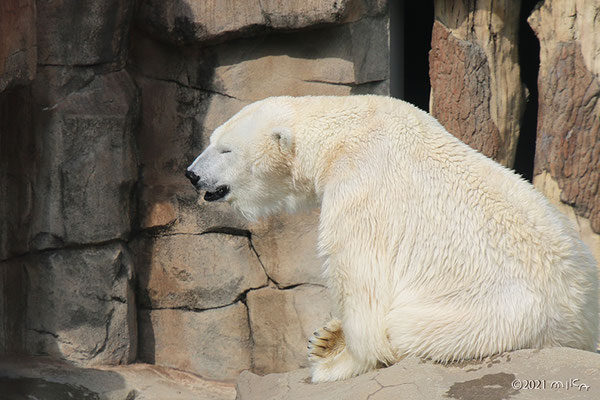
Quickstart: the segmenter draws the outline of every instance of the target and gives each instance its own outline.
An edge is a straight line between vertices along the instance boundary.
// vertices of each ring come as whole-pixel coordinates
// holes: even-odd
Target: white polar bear
[[[595,350],[598,327],[598,287],[596,263],[567,220],[541,194],[514,173],[468,147],[446,131],[433,117],[404,101],[376,96],[352,96],[348,97],[277,97],[250,104],[213,132],[208,148],[189,167],[186,174],[198,190],[206,190],[206,201],[226,200],[250,220],[281,211],[291,212],[321,205],[318,249],[325,258],[324,273],[340,318],[315,333],[308,345],[313,380],[317,382],[344,379],[396,361],[408,355],[428,358],[441,362],[478,358],[513,349],[561,346]]]

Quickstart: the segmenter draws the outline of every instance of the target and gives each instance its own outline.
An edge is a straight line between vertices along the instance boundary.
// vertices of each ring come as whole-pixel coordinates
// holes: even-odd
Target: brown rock
[[[574,222],[583,240],[590,248],[600,264],[600,197],[598,188],[600,184],[600,107],[600,58],[597,51],[600,47],[600,20],[592,17],[600,12],[600,3],[588,0],[578,0],[574,2],[560,1],[546,2],[535,9],[528,21],[540,41],[540,67],[538,79],[539,96],[538,123],[534,172],[534,184],[541,191]]]
[[[189,48],[175,49],[136,35],[133,41],[132,58],[139,75],[148,78],[175,81],[184,86],[220,94],[215,100],[237,106],[225,108],[233,111],[230,116],[246,104],[269,96],[286,95],[346,95],[364,89],[360,86],[388,81],[387,17],[366,18],[366,19],[345,25],[280,36],[268,36],[261,40],[239,40],[208,48]],[[213,107],[206,112],[198,111],[207,118],[214,118]],[[216,128],[225,118],[209,125]],[[218,112],[219,116],[225,117],[228,113]]]
[[[11,86],[26,83],[34,79],[36,71],[37,54],[36,39],[36,9],[34,0],[3,0],[0,6],[0,46],[0,93]]]
[[[263,32],[268,29],[300,29],[328,24],[346,23],[357,20],[367,14],[373,15],[380,14],[386,6],[384,1],[368,2],[361,0],[320,0],[298,1],[262,0],[253,2],[230,0],[209,0],[205,1],[175,0],[162,1],[154,0],[145,0],[140,2],[136,18],[138,26],[161,40],[178,45],[188,45],[194,43],[214,43],[241,37],[246,37]]]
[[[225,226],[243,229],[246,222],[228,206],[221,203],[207,203],[202,200],[184,175],[185,170],[208,142],[209,133],[240,109],[245,104],[224,96],[177,84],[173,82],[145,78],[138,75],[136,80],[142,91],[142,105],[140,129],[137,134],[142,181],[140,186],[139,219],[141,228],[168,228],[169,233],[194,233],[203,232],[212,228]]]
[[[140,334],[140,350],[139,357],[141,361],[163,365],[192,372],[209,379],[228,380],[235,379],[241,371],[250,368],[250,332],[248,324],[247,309],[243,303],[239,302],[229,306],[200,312],[180,310],[143,310],[139,312]]]
[[[139,27],[163,41],[167,41],[176,45],[183,45],[201,42],[220,40],[251,33],[265,26],[266,21],[258,2],[227,0],[209,0],[203,1],[179,0],[144,0],[139,2],[139,7],[135,19]]]
[[[319,286],[307,285],[302,285],[292,289],[280,290],[273,288],[266,288],[249,292],[247,298],[252,338],[254,345],[252,351],[252,371],[261,374],[288,371],[308,366],[306,345],[313,332],[324,325],[331,318],[331,303],[327,289]]]
[[[306,399],[323,399],[390,400],[402,398],[418,400],[441,399],[527,399],[595,399],[600,393],[600,377],[597,371],[600,355],[585,351],[566,348],[551,348],[540,350],[521,350],[482,360],[443,365],[412,358],[405,358],[395,365],[342,381],[316,384],[310,383],[308,369],[281,374],[273,374],[262,377],[246,371],[242,373],[237,383],[237,400]]]
[[[260,7],[265,16],[268,25],[274,28],[293,29],[305,28],[314,25],[319,25],[331,23],[344,23],[356,20],[364,15],[367,10],[367,4],[361,0],[296,0],[292,1],[270,0],[260,0]]]
[[[139,238],[133,246],[134,251],[137,256],[137,267],[140,302],[144,308],[179,308],[197,310],[224,306],[232,303],[249,289],[267,285],[267,277],[247,237],[224,234],[205,234],[203,235],[174,235],[152,238]]]
[[[539,95],[538,132],[534,174],[538,175],[547,170],[561,188],[560,201],[572,205],[577,214],[590,220],[592,228],[596,233],[600,233],[600,198],[598,190],[600,182],[600,105],[600,80],[587,69],[578,42],[573,41],[564,43],[543,44],[552,48],[540,68],[539,83]]]
[[[39,63],[49,65],[94,65],[111,63],[117,68],[122,67],[127,57],[129,23],[133,11],[134,1],[128,0],[105,0],[89,2],[83,2],[76,0],[63,0],[61,1],[40,1],[36,3],[38,16],[37,35],[39,54]]]
[[[436,21],[433,28],[432,39],[432,48],[430,52],[430,73],[432,89],[436,99],[432,102],[431,112],[447,130],[467,144],[491,158],[499,159],[500,153],[504,151],[504,146],[497,127],[491,118],[490,111],[490,71],[485,52],[476,44],[455,38],[442,24]]]
[[[16,343],[14,338],[3,336],[9,341],[0,345],[7,352],[23,352],[34,355],[45,355],[68,360],[78,365],[118,364],[135,360],[137,345],[137,330],[132,283],[133,268],[127,248],[120,244],[112,244],[82,249],[49,251],[11,259],[0,264],[2,272],[3,304],[14,304],[18,311],[2,314],[4,332],[14,333],[19,332],[21,343]]]
[[[430,59],[430,76],[432,88],[430,111],[452,133],[468,144],[506,166],[513,165],[525,102],[524,89],[521,82],[518,58],[518,23],[520,2],[516,0],[493,1],[487,0],[478,2],[437,0],[434,7],[436,20],[433,29]]]

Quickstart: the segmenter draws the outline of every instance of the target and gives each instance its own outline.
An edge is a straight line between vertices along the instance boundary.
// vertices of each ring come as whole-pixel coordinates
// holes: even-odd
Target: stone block
[[[306,346],[310,337],[315,330],[322,327],[331,317],[331,303],[327,289],[320,286],[310,285],[301,285],[292,289],[280,290],[273,288],[265,288],[248,293],[247,300],[253,344],[252,353],[252,371],[261,374],[288,371],[308,366],[307,351]]]
[[[139,101],[134,83],[124,70],[113,73],[98,75],[88,69],[82,71],[59,67],[40,68],[39,77],[33,85],[33,95],[36,102],[33,147],[35,158],[34,163],[28,167],[31,178],[30,186],[33,190],[28,243],[32,249],[56,248],[69,243],[95,243],[120,238],[126,238],[131,228],[131,203],[133,186],[137,179],[137,163],[135,155],[133,131],[137,123]]]
[[[242,370],[250,369],[250,333],[246,307],[241,301],[229,306],[201,312],[171,309],[153,310],[141,310],[139,314],[140,332],[140,350],[139,357],[141,361],[171,367],[196,373],[205,378],[221,380],[234,380]]]
[[[385,8],[385,1],[343,0],[321,0],[297,1],[263,0],[254,2],[234,0],[207,0],[203,1],[181,0],[142,0],[139,4],[135,19],[139,27],[162,41],[177,45],[188,45],[196,43],[213,44],[236,38],[253,36],[274,29],[288,30],[305,29],[310,27],[346,23],[358,20],[368,14],[373,15],[380,14]]]
[[[133,38],[132,62],[140,76],[154,79],[175,81],[182,85],[220,95],[225,98],[216,98],[221,103],[237,103],[236,108],[226,108],[236,112],[243,105],[269,96],[288,95],[348,95],[359,86],[388,80],[388,17],[376,17],[338,26],[282,35],[271,35],[260,39],[241,39],[206,48],[173,48],[137,35]],[[218,112],[218,116],[224,117],[228,114]],[[219,124],[211,123],[212,130]],[[208,111],[207,119],[214,114]]]
[[[269,277],[281,288],[307,283],[325,285],[322,275],[322,265],[324,260],[318,256],[317,247],[319,213],[317,209],[309,214],[287,215],[268,218],[251,225],[252,237],[252,242]]]
[[[128,250],[121,244],[114,244],[70,250],[48,251],[11,259],[0,264],[3,277],[3,302],[17,305],[23,316],[8,315],[9,323],[21,322],[19,327],[4,325],[11,333],[20,332],[22,344],[8,343],[7,352],[22,352],[33,355],[45,355],[67,360],[79,365],[121,364],[134,361],[137,350],[137,331],[135,305],[132,283],[133,277],[133,266]],[[21,298],[12,298],[11,293],[19,293],[19,286],[27,289],[20,291]],[[7,291],[10,285],[17,287]]]
[[[143,308],[177,308],[198,310],[225,306],[232,303],[250,289],[265,286],[267,282],[267,277],[247,237],[224,234],[211,233],[200,235],[173,235],[158,237],[140,237],[131,245],[136,257],[140,302]]]

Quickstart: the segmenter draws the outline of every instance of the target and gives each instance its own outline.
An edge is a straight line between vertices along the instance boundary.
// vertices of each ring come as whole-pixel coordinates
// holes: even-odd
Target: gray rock
[[[226,380],[233,380],[244,370],[250,368],[250,333],[246,307],[241,301],[230,306],[198,312],[181,309],[141,310],[139,314],[140,324],[140,361],[163,365],[195,373],[209,379]]]
[[[141,305],[146,308],[180,308],[198,310],[225,306],[232,303],[249,289],[261,287],[267,285],[267,277],[247,237],[224,234],[211,234],[200,235],[174,235],[152,238],[139,238],[133,246],[136,255],[140,301]]]
[[[3,0],[0,10],[0,44],[0,93],[11,86],[28,83],[35,77],[37,60],[35,0]]]
[[[34,355],[45,355],[68,360],[79,365],[119,364],[133,361],[136,355],[137,338],[136,311],[132,285],[133,267],[129,253],[122,244],[115,244],[68,250],[47,251],[11,259],[0,264],[2,301],[6,305],[11,304],[9,311],[0,315],[1,348],[3,353],[21,352]]]
[[[82,2],[78,0],[64,0],[60,1],[36,1],[38,18],[37,33],[39,63],[46,65],[68,65],[77,66],[107,64],[114,64],[114,67],[122,67],[126,59],[128,42],[129,28],[134,5],[134,0],[105,0],[89,2]]]
[[[311,384],[308,369],[280,374],[273,374],[262,377],[248,372],[242,373],[237,382],[237,400],[292,399],[296,400],[323,399],[362,399],[379,400],[404,398],[415,400],[424,400],[445,398],[467,400],[509,399],[591,399],[600,397],[600,374],[598,370],[600,355],[590,352],[566,348],[552,348],[540,350],[522,350],[493,357],[480,361],[465,362],[446,366],[412,358],[405,359],[391,367],[377,370],[348,380],[328,383]]]
[[[109,400],[231,400],[235,398],[235,390],[232,384],[205,380],[193,374],[165,367],[142,364],[137,364],[109,367],[81,368],[44,357],[2,357],[0,361],[0,390],[3,400],[22,400],[27,399],[62,400],[72,398],[78,400],[88,399]]]
[[[27,241],[32,249],[56,248],[71,243],[97,243],[119,238],[126,238],[131,228],[131,218],[130,214],[132,191],[137,176],[133,137],[133,130],[137,122],[138,108],[137,90],[126,71],[97,75],[89,69],[80,70],[58,67],[40,68],[39,77],[33,85],[34,97],[38,107],[35,113],[34,144],[35,159],[33,165],[28,166],[29,184],[32,189],[30,224]]]
[[[315,330],[324,326],[327,321],[331,319],[331,303],[327,289],[319,286],[311,285],[302,285],[292,289],[280,290],[273,288],[266,288],[249,292],[247,298],[253,345],[252,353],[253,371],[261,374],[288,371],[308,366],[306,346],[310,337]]]

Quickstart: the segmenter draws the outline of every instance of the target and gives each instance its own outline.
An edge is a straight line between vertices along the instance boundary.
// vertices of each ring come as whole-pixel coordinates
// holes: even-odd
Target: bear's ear
[[[278,144],[282,151],[288,152],[292,151],[293,145],[293,135],[290,129],[285,127],[277,127],[273,129],[271,136]]]

